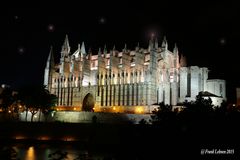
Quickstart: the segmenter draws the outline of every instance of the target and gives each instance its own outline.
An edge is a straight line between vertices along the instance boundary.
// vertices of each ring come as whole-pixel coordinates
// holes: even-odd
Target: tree
[[[203,97],[203,96],[199,94],[199,95],[196,96],[196,101],[192,102],[185,102],[184,105],[185,107],[184,112],[189,112],[195,114],[193,113],[201,114],[205,114],[212,113],[214,111],[211,98],[206,99],[204,98]]]
[[[5,112],[8,112],[9,107],[14,103],[14,98],[12,93],[13,93],[12,89],[11,89],[8,87],[7,87],[3,89],[0,95],[0,99],[1,101],[0,105],[1,109]]]
[[[165,105],[164,102],[160,102],[162,103],[159,103],[159,106],[157,110],[156,108],[153,112],[153,115],[151,116],[152,120],[152,123],[155,123],[166,122],[172,119],[174,114],[176,113],[172,112],[172,106],[170,105]]]
[[[53,94],[50,94],[48,90],[46,90],[46,92],[43,98],[40,110],[39,119],[40,122],[41,113],[43,113],[47,118],[47,115],[53,111],[54,109],[55,111],[55,106],[57,102],[57,96]]]
[[[25,105],[26,117],[25,119],[27,120],[27,115],[29,110],[30,111],[32,115],[31,118],[31,122],[33,121],[33,117],[39,112],[37,111],[44,111],[44,113],[48,110],[53,106],[55,106],[56,98],[56,96],[49,93],[45,86],[30,86],[23,88],[20,92],[20,98],[23,104]]]

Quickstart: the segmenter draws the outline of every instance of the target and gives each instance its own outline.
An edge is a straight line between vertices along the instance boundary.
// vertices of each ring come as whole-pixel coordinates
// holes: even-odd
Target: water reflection
[[[53,145],[55,146],[43,144],[38,145],[36,144],[32,145],[22,144],[14,144],[12,145],[1,147],[0,145],[0,159],[23,160],[74,160],[82,160],[87,159],[92,160],[96,159],[100,160],[104,159],[104,155],[100,153],[89,153],[89,151],[81,149],[77,147],[74,147],[70,145],[65,145],[59,146]]]
[[[34,147],[32,146],[28,148],[25,160],[35,160],[36,158],[35,159],[35,154]]]

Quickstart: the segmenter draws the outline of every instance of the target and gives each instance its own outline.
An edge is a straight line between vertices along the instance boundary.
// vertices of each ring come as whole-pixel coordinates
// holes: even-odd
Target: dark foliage
[[[43,112],[45,114],[49,113],[53,108],[51,107],[54,107],[56,103],[57,97],[49,92],[45,87],[46,86],[27,86],[29,87],[22,88],[19,92],[19,96],[20,100],[25,107],[26,112],[27,111],[30,111],[32,114],[31,121],[33,120],[33,116],[39,111]]]

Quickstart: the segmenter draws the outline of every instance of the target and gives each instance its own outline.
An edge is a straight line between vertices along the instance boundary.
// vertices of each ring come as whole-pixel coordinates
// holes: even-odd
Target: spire
[[[186,67],[187,66],[187,62],[186,57],[182,54],[181,53],[180,62],[180,66],[182,67]]]
[[[167,40],[165,35],[163,39],[162,46],[161,47],[167,50],[168,49],[168,45]]]
[[[124,47],[123,52],[127,52],[127,44],[125,43]]]
[[[101,48],[99,48],[98,53],[98,57],[101,57]]]
[[[138,42],[136,47],[135,48],[136,51],[140,50],[139,49],[139,42]]]
[[[178,54],[178,48],[176,43],[175,43],[173,51],[174,54]]]
[[[112,53],[113,51],[113,56],[115,56],[116,51],[115,46],[114,44],[113,49]]]
[[[104,51],[103,49],[104,54],[104,58],[106,58],[107,50],[106,43],[104,46]]]
[[[53,51],[52,46],[51,46],[49,55],[47,61],[45,68],[44,80],[44,84],[45,86],[49,86],[49,85],[51,82],[52,71],[54,68],[54,64]]]
[[[155,41],[155,45],[154,43],[155,49],[158,49],[158,40],[156,36]]]
[[[79,58],[80,54],[80,44],[78,44],[78,49],[73,53],[72,58]],[[82,55],[81,54],[81,56],[82,56]]]
[[[62,46],[61,55],[61,57],[66,56],[68,56],[70,52],[70,47],[67,33],[64,41],[64,42]]]
[[[47,61],[46,68],[52,69],[53,65],[54,67],[54,61],[53,52],[53,48],[51,45],[49,55]]]
[[[151,39],[149,41],[148,51],[152,51],[150,50],[153,49],[153,37],[151,37]]]
[[[86,55],[86,52],[84,42],[82,42],[81,49],[81,53],[82,55]]]

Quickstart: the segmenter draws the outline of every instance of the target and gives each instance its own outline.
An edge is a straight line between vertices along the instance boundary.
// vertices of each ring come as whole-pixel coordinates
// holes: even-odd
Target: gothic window
[[[122,58],[120,58],[120,64],[122,64]]]
[[[172,71],[170,74],[170,82],[173,82],[174,78],[173,73]]]
[[[191,95],[191,75],[189,72],[187,75],[187,96],[190,97]]]
[[[180,89],[181,79],[179,79],[178,92],[178,98],[180,98]]]
[[[138,103],[139,99],[139,85],[137,83],[136,88],[136,105],[138,105],[139,101]]]
[[[165,103],[165,90],[163,90],[163,100]]]
[[[101,97],[101,106],[103,106],[104,102],[103,103],[103,99],[104,93],[103,95],[104,91],[103,87],[102,86]]]
[[[199,72],[198,79],[198,87],[199,91],[203,90],[201,80],[201,74]]]
[[[145,62],[149,61],[150,59],[150,54],[146,54],[145,57]]]
[[[98,84],[97,96],[99,96],[100,90],[100,86]]]
[[[105,102],[105,106],[108,106],[108,86],[106,86],[106,93]]]
[[[223,87],[221,83],[220,86],[220,95],[223,96],[222,94],[223,92]]]
[[[132,57],[130,62],[133,63],[134,61],[134,59]]]

